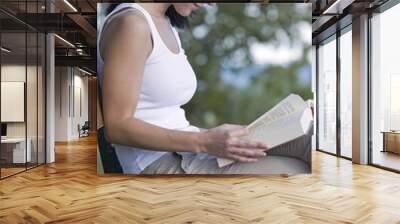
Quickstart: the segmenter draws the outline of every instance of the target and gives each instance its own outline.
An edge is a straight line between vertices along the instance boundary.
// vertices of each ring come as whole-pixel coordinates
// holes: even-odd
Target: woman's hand
[[[200,151],[208,153],[214,155],[218,157],[231,159],[236,160],[243,162],[255,162],[258,158],[266,156],[265,150],[268,149],[266,145],[260,142],[240,139],[241,136],[248,134],[248,130],[244,126],[238,125],[225,124],[202,132],[202,141],[201,139],[202,148]]]

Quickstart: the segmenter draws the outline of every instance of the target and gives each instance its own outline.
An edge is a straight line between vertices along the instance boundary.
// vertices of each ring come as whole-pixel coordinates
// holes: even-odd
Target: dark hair
[[[171,25],[176,27],[182,29],[188,26],[188,19],[185,17],[180,15],[175,9],[173,5],[171,5],[167,10],[165,14],[169,19],[171,23]],[[111,4],[105,11],[107,15],[113,11],[119,4]]]

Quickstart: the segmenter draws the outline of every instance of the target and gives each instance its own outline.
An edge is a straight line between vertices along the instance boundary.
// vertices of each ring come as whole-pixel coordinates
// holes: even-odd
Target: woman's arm
[[[112,142],[124,145],[128,145],[153,149],[157,149],[190,150],[195,151],[194,144],[197,140],[197,135],[191,133],[177,132],[171,131],[155,126],[132,117],[137,104],[144,67],[146,60],[152,49],[152,44],[150,32],[147,22],[144,17],[137,12],[127,11],[121,14],[110,23],[105,31],[105,35],[102,41],[102,46],[104,62],[103,99],[103,104],[105,128],[106,137]]]
[[[130,146],[163,151],[180,151],[205,152],[222,157],[245,161],[255,161],[257,157],[264,156],[266,147],[262,143],[254,142],[246,142],[239,140],[238,136],[244,134],[246,129],[237,126],[227,125],[202,132],[190,132],[171,130],[156,126],[135,118],[133,116],[138,100],[145,63],[152,49],[151,33],[145,19],[139,12],[129,11],[120,15],[109,24],[101,43],[101,51],[104,61],[103,100],[103,115],[106,137],[110,142]]]

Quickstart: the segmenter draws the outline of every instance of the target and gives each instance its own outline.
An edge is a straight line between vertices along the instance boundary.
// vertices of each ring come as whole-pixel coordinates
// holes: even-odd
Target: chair
[[[103,167],[103,172],[106,173],[123,173],[123,171],[119,161],[116,153],[115,150],[110,143],[106,140],[104,132],[104,127],[102,127],[98,129],[97,133],[98,151],[100,155],[99,154]]]
[[[97,131],[97,136],[98,150],[99,154],[98,156],[100,160],[100,163],[98,163],[98,166],[102,166],[103,170],[97,169],[103,172],[98,172],[100,173],[123,173],[123,170],[119,161],[116,153],[114,147],[110,144],[112,143],[108,142],[106,138],[105,139],[104,127],[100,127]],[[100,111],[100,116],[101,116],[102,101],[101,88],[98,82],[98,100]]]
[[[89,135],[90,125],[89,121],[85,121],[84,125],[80,126],[78,123],[78,126],[79,138],[82,137],[87,137]]]

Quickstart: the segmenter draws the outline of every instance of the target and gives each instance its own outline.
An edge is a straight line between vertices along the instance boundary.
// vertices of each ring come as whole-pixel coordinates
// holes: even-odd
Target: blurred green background
[[[182,43],[189,60],[198,78],[198,88],[194,97],[188,104],[184,106],[189,120],[192,124],[200,127],[209,128],[224,123],[248,124],[291,93],[299,94],[305,99],[312,99],[311,84],[311,64],[310,60],[311,48],[311,4],[262,4],[251,3],[247,4],[220,4],[200,10],[190,17],[190,29],[180,32]]]
[[[291,93],[299,94],[305,99],[312,99],[311,84],[311,3],[276,3],[270,4],[248,3],[221,3],[197,11],[189,18],[190,28],[180,31],[181,40],[189,61],[193,67],[198,79],[198,86],[196,94],[190,102],[184,106],[188,120],[194,125],[205,128],[213,127],[223,123],[249,124],[285,97]],[[111,4],[103,3],[99,7],[98,22],[100,25],[104,19],[104,10]]]

